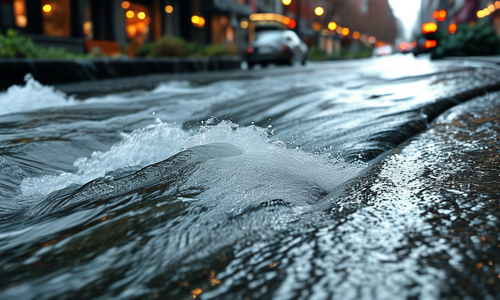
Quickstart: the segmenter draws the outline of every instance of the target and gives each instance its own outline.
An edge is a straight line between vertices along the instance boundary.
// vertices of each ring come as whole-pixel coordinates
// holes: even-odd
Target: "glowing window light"
[[[282,0],[283,5],[285,5],[286,6],[291,4],[291,0]]]
[[[47,4],[43,6],[42,9],[44,12],[48,13],[52,11],[52,6],[48,4]]]
[[[27,26],[27,17],[23,15],[18,15],[15,20],[16,26],[21,27],[19,28],[23,28]]]
[[[317,16],[320,16],[324,14],[324,9],[321,7],[316,7],[314,11]]]
[[[333,31],[334,30],[337,28],[337,24],[335,22],[331,22],[328,24],[328,28]]]
[[[137,16],[138,16],[138,18],[142,20],[143,19],[145,19],[146,15],[144,12],[139,12]]]
[[[191,21],[195,27],[199,27],[200,28],[204,27],[205,23],[206,22],[204,18],[196,15],[194,15],[191,17]]]
[[[359,39],[360,37],[360,33],[358,31],[354,31],[352,35],[354,39]]]
[[[349,28],[345,27],[342,29],[342,34],[345,36],[349,35],[350,31]]]
[[[130,8],[130,4],[131,5],[129,1],[124,1],[121,3],[121,7],[124,9],[126,9]]]
[[[317,32],[321,31],[322,27],[323,27],[321,23],[317,22],[314,22],[312,25],[313,30],[316,32]]]
[[[249,26],[249,22],[245,20],[243,20],[242,22],[241,20],[240,27],[243,29],[247,29]]]
[[[133,18],[135,14],[134,13],[133,11],[127,11],[126,13],[126,17],[129,18]]]
[[[250,18],[251,21],[274,21],[279,22],[283,24],[288,25],[289,28],[293,29],[296,25],[296,21],[292,19],[282,15],[273,13],[258,13],[254,14],[251,14],[249,18]]]
[[[172,5],[167,5],[165,8],[166,13],[170,13],[168,14],[172,13],[174,9]]]

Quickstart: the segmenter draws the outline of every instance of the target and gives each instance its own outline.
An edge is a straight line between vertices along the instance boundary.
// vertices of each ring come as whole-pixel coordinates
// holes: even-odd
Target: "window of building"
[[[228,17],[224,15],[220,14],[213,14],[211,20],[211,28],[212,42],[217,43],[223,43],[227,42],[231,43],[234,42],[234,29]]]
[[[15,0],[13,3],[15,22],[16,26],[20,28],[24,28],[27,26],[26,5],[25,0]]]
[[[93,27],[91,11],[90,1],[85,1],[84,12],[84,18],[83,31],[86,38],[93,39]]]
[[[151,22],[151,18],[150,9],[146,6],[126,1],[121,4],[124,9],[126,20],[126,28],[127,36],[130,40],[137,36],[138,37],[146,38],[149,33],[149,26]]]
[[[44,35],[55,36],[71,36],[71,19],[70,4],[70,0],[41,0],[42,9],[43,31]]]

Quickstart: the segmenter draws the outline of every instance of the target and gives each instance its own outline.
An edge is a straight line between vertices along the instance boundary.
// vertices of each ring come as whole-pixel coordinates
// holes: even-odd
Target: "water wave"
[[[51,86],[43,85],[34,79],[31,74],[27,74],[25,77],[26,84],[23,86],[13,85],[4,93],[0,93],[0,115],[4,115],[14,113],[30,111],[35,110],[52,107],[72,105],[76,103],[74,96],[69,96]]]

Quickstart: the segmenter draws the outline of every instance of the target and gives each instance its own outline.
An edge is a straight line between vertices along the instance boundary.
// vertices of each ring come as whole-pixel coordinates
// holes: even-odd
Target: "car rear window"
[[[254,44],[263,44],[276,43],[281,42],[283,38],[283,34],[280,32],[263,32],[257,34],[255,39]]]

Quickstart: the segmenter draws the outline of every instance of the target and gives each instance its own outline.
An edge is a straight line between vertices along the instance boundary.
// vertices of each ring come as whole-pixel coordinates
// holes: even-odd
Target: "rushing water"
[[[80,100],[28,78],[25,86],[12,87],[0,96],[0,298],[154,298],[251,299],[260,297],[282,299],[390,299],[455,297],[489,298],[500,296],[500,220],[498,164],[499,143],[498,94],[492,93],[456,107],[429,123],[449,108],[491,89],[497,84],[498,68],[454,62],[432,62],[400,56],[388,58],[309,66],[305,71],[256,79],[221,80],[203,85],[190,81],[169,81],[150,91],[136,91]]]

